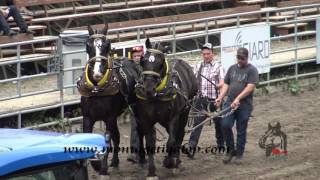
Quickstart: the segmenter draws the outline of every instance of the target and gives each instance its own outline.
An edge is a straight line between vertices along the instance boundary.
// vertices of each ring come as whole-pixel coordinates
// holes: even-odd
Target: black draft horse
[[[152,129],[155,124],[158,123],[164,127],[169,135],[166,149],[168,152],[168,156],[164,159],[163,164],[166,168],[177,169],[181,161],[179,158],[181,145],[185,134],[184,130],[188,119],[188,115],[191,107],[189,103],[196,94],[198,89],[195,76],[190,65],[182,60],[178,59],[171,60],[170,63],[166,58],[167,48],[158,43],[152,45],[149,39],[147,39],[146,44],[147,51],[142,59],[140,63],[142,70],[135,91],[138,98],[136,105],[133,109],[138,122],[138,131],[140,143],[139,155],[141,164],[145,161],[145,151],[143,143],[143,137],[146,136],[146,148],[148,155],[148,179],[157,179],[154,162],[155,144],[155,140],[152,136]]]
[[[95,122],[101,120],[105,122],[107,133],[109,134],[113,144],[113,157],[110,166],[117,167],[119,163],[118,152],[120,140],[120,136],[117,124],[117,118],[125,109],[135,96],[134,94],[130,96],[130,92],[133,92],[135,83],[138,76],[138,68],[133,61],[130,61],[125,58],[113,59],[111,51],[111,43],[106,37],[108,30],[108,26],[107,24],[101,32],[95,31],[88,25],[89,37],[86,43],[86,51],[88,55],[88,60],[86,65],[84,74],[78,82],[78,88],[81,95],[81,108],[83,116],[83,132],[87,133],[91,133]],[[100,175],[108,175],[107,154],[102,164],[92,162],[92,164],[95,169],[100,171]]]

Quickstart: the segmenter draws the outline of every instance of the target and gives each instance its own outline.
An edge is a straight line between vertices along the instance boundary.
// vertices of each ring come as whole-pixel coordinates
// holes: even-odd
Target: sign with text
[[[269,61],[270,53],[270,26],[266,24],[257,24],[259,25],[245,27],[226,30],[221,33],[221,61],[223,66],[226,70],[237,61],[236,56],[237,49],[241,47],[247,48],[249,51],[249,63],[253,64],[258,70],[260,74],[262,73],[266,73],[270,72],[270,59]]]
[[[318,18],[316,22],[316,36],[317,48],[316,50],[317,54],[317,58],[316,56],[317,60],[317,64],[320,64],[320,18]]]

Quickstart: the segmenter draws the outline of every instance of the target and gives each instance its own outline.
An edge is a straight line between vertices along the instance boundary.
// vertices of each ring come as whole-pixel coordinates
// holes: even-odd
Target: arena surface
[[[156,155],[156,160],[157,174],[160,179],[177,180],[192,179],[206,179],[277,179],[298,180],[303,179],[314,180],[319,179],[320,173],[320,141],[319,134],[320,126],[320,113],[319,109],[320,103],[319,87],[316,88],[304,88],[304,92],[297,96],[293,96],[286,91],[255,97],[255,108],[252,117],[249,122],[247,143],[244,160],[242,165],[231,164],[225,165],[222,162],[222,155],[208,154],[196,154],[195,159],[191,160],[184,154],[181,155],[183,161],[179,173],[175,175],[169,170],[161,166],[164,155],[166,154],[160,153]],[[288,156],[286,160],[280,158],[276,159],[266,159],[264,150],[259,148],[258,141],[267,129],[269,122],[275,122],[280,121],[282,127],[281,130],[287,134],[288,144]],[[126,161],[127,155],[125,152],[120,155],[120,164],[119,169],[110,168],[111,179],[136,180],[145,179],[147,172],[147,167],[142,168],[138,165]],[[203,130],[202,135],[200,139],[199,146],[204,147],[215,145],[214,130],[214,126],[206,126]],[[121,136],[121,146],[129,146],[129,139],[130,125],[120,126]],[[98,179],[97,174],[91,170],[90,177],[93,180]],[[166,142],[166,140],[158,142],[158,146],[163,146]],[[189,135],[185,135],[185,142],[187,142]],[[160,129],[163,133],[163,129]]]

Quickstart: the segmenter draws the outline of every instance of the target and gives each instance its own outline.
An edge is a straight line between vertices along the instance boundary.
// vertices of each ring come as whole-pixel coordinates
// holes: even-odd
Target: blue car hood
[[[1,176],[23,169],[35,166],[62,162],[67,161],[91,158],[94,157],[96,151],[102,151],[106,149],[107,145],[105,139],[102,135],[96,134],[82,133],[66,134],[42,131],[15,129],[4,129],[0,128],[0,176]]]

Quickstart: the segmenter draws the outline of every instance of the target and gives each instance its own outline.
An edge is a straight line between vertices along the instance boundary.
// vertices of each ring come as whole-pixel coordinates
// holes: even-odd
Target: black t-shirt
[[[224,80],[225,84],[229,85],[228,93],[227,91],[228,101],[232,102],[245,88],[248,84],[257,84],[259,80],[259,75],[257,69],[253,65],[249,64],[245,67],[241,68],[236,64],[231,66],[228,70]],[[252,109],[253,96],[253,92],[240,101],[240,109]]]

